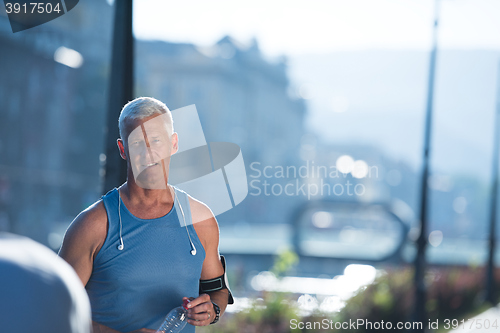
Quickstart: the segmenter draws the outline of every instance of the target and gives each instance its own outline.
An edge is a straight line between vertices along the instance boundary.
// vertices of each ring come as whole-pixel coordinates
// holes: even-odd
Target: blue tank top
[[[94,259],[93,270],[86,287],[90,300],[93,320],[121,332],[127,332],[143,328],[158,329],[167,313],[172,309],[182,304],[182,297],[199,297],[199,283],[205,252],[191,221],[191,212],[187,193],[175,188],[175,195],[178,200],[174,200],[174,205],[168,214],[156,219],[140,219],[131,214],[121,201],[120,208],[124,249],[121,251],[116,248],[120,244],[119,229],[118,200],[121,200],[116,187],[102,197],[108,218],[108,231],[104,244]],[[182,216],[177,214],[179,200],[191,238],[197,250],[196,256],[191,254],[191,246]],[[182,332],[195,333],[195,326],[187,324]]]

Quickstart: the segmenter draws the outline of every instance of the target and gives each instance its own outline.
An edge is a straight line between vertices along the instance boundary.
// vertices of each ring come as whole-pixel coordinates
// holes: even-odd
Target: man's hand
[[[195,326],[205,326],[210,324],[214,320],[215,316],[215,311],[209,295],[207,294],[202,294],[196,298],[188,298],[192,301],[187,305],[188,309],[188,323]],[[187,297],[184,297],[183,300],[188,299]]]

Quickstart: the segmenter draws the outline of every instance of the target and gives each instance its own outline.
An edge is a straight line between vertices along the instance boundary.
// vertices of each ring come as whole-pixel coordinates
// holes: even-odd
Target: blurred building
[[[250,45],[243,45],[229,37],[225,37],[211,47],[201,48],[191,44],[178,44],[156,41],[138,40],[136,46],[136,95],[141,96],[152,96],[165,102],[171,110],[192,104],[196,105],[207,142],[225,141],[237,143],[241,147],[248,175],[251,162],[259,162],[261,167],[270,166],[299,166],[299,154],[300,142],[304,132],[305,103],[300,99],[293,99],[289,94],[289,80],[286,73],[286,65],[283,59],[277,62],[267,61],[260,52],[256,40]],[[280,196],[249,196],[243,203],[220,217],[220,222],[263,223],[289,223],[295,202],[304,198]]]
[[[34,28],[13,34],[4,11],[0,16],[0,117],[0,229],[28,236],[53,248],[58,247],[65,229],[78,212],[97,199],[100,191],[99,176],[99,155],[103,149],[103,125],[107,102],[106,94],[110,49],[112,7],[105,0],[80,2],[70,13],[50,22]]]

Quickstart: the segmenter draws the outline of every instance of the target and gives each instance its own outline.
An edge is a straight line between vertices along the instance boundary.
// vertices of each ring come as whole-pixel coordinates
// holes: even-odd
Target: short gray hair
[[[130,133],[126,133],[125,122],[128,120],[138,120],[146,118],[151,116],[156,115],[166,114],[167,119],[167,131],[169,132],[169,136],[173,134],[173,121],[171,113],[167,106],[162,102],[154,98],[150,97],[140,97],[128,102],[124,107],[123,107],[119,117],[119,121],[118,128],[119,126],[120,137],[125,140],[125,135]]]

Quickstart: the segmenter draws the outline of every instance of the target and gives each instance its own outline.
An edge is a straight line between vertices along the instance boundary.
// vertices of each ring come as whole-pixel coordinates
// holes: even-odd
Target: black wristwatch
[[[221,311],[219,306],[214,302],[212,300],[213,307],[215,312],[215,316],[214,320],[209,324],[214,324],[218,322],[220,317],[220,311]]]

